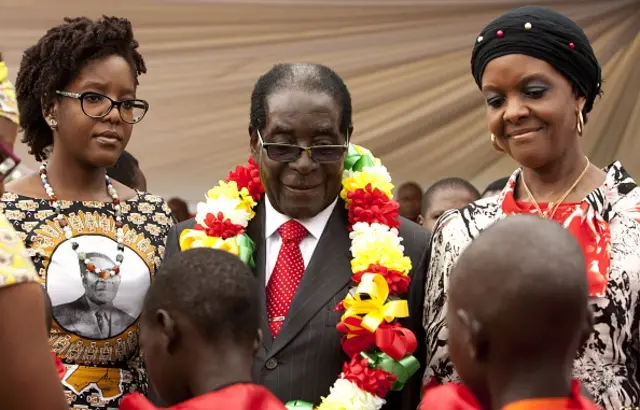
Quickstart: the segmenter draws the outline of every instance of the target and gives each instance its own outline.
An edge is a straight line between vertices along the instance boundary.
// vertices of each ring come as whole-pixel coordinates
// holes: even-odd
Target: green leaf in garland
[[[348,170],[352,170],[355,163],[360,159],[361,155],[355,148],[353,144],[349,144],[349,145],[345,159],[344,167]]]
[[[239,252],[238,256],[244,263],[248,265],[250,269],[255,269],[255,264],[253,256],[255,249],[255,243],[245,234],[240,234],[237,238]]]
[[[398,361],[394,360],[386,354],[381,352],[371,353],[360,352],[361,357],[366,358],[370,366],[377,369],[381,369],[395,375],[397,379],[393,385],[393,390],[398,391],[402,390],[405,384],[411,376],[419,370],[420,365],[418,361],[414,356],[408,355]]]
[[[285,407],[289,410],[313,410],[313,404],[308,402],[297,400],[295,401],[290,401],[285,404]]]
[[[362,171],[364,167],[370,166],[374,166],[375,165],[373,159],[370,155],[362,155],[359,159],[354,165],[353,167],[353,171]]]

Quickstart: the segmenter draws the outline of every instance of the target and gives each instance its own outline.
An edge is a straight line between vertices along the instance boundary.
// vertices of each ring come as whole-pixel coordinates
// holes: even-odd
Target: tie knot
[[[290,220],[285,223],[281,225],[278,231],[284,243],[294,242],[298,244],[305,238],[307,234],[307,230],[303,225],[298,222],[294,220]]]

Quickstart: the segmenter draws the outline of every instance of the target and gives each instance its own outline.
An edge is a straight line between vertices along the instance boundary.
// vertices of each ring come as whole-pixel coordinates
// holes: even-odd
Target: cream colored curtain
[[[533,2],[514,0],[240,0],[158,1],[138,0],[92,1],[0,0],[0,46],[14,76],[17,70],[21,52],[65,16],[107,14],[125,16],[132,21],[150,72],[141,78],[140,97],[150,100],[151,112],[135,130],[128,149],[139,159],[153,191],[166,197],[176,195],[195,201],[232,167],[248,158],[248,117],[250,92],[258,76],[277,62],[318,62],[332,67],[344,77],[354,99],[355,141],[366,146],[383,159],[397,183],[413,179],[426,186],[439,178],[456,175],[470,179],[480,188],[495,178],[509,174],[516,167],[511,160],[492,152],[486,128],[483,100],[470,75],[470,53],[477,34],[492,18],[512,8]],[[547,0],[534,3],[550,6],[576,19],[591,39],[604,70],[604,97],[597,103],[586,130],[584,145],[593,162],[601,166],[620,158],[630,172],[640,179],[640,0]],[[26,148],[19,152],[26,158]]]

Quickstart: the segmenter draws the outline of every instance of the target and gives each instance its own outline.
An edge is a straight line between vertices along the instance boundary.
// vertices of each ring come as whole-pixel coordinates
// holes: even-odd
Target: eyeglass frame
[[[115,106],[117,108],[119,116],[125,123],[134,125],[142,121],[149,109],[149,104],[146,100],[136,99],[114,100],[103,94],[92,91],[87,91],[82,93],[78,93],[56,90],[56,94],[60,96],[76,99],[80,101],[82,110],[85,115],[90,118],[97,119],[105,118],[112,110]],[[87,114],[84,107],[84,98],[88,95],[97,95],[105,98],[111,102],[109,109],[102,116],[95,116]],[[122,104],[131,101],[143,102],[145,110],[136,122],[130,122],[124,119],[120,108]]]
[[[312,154],[314,148],[343,148],[344,152],[340,155],[342,156],[347,152],[349,145],[349,135],[347,131],[346,137],[346,141],[344,145],[338,145],[334,144],[330,145],[319,145],[311,146],[307,147],[295,144],[282,143],[264,142],[264,139],[261,134],[259,129],[256,128],[256,132],[258,136],[262,149],[264,149],[268,157],[272,160],[279,162],[285,163],[289,163],[297,161],[302,156],[302,152],[306,152],[309,157],[314,161],[318,163],[334,163],[339,161],[339,158],[334,161],[318,161],[314,158]],[[293,147],[298,148],[300,153],[298,157],[290,161],[285,161],[275,160],[270,157],[266,148],[270,146],[278,146]]]

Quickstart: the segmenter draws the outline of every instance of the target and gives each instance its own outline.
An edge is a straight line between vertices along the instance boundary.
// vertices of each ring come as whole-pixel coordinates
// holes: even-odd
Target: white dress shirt
[[[276,211],[270,203],[267,195],[265,195],[265,207],[266,211],[265,220],[266,265],[265,274],[265,285],[269,283],[270,278],[276,263],[282,242],[278,229],[285,223],[293,218]],[[337,197],[332,203],[314,217],[303,220],[295,219],[307,229],[308,233],[306,237],[301,241],[300,246],[305,268],[307,267],[319,240],[335,207],[337,202]]]

